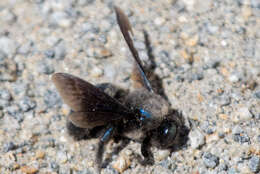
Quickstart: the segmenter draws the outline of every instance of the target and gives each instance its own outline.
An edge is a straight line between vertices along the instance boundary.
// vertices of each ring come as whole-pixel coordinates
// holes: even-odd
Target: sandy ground
[[[130,74],[133,60],[117,25],[113,6],[117,5],[128,15],[135,34],[135,44],[145,65],[149,66],[152,54],[156,65],[154,71],[159,78],[165,94],[168,98],[172,108],[180,112],[189,130],[188,141],[178,150],[162,150],[152,147],[155,158],[155,164],[151,166],[142,166],[134,156],[140,154],[140,144],[132,141],[119,153],[112,155],[112,151],[119,145],[112,142],[108,144],[105,157],[111,159],[101,173],[138,173],[148,173],[157,174],[168,173],[217,174],[260,173],[260,167],[260,4],[259,0],[239,0],[209,1],[195,0],[133,1],[57,0],[1,0],[0,7],[0,173],[34,173],[87,174],[96,173],[95,155],[98,139],[75,141],[66,134],[66,117],[71,109],[64,104],[50,79],[51,74],[55,72],[66,72],[82,78],[94,84],[109,82],[117,85],[124,89],[133,90]],[[151,55],[147,54],[144,35],[144,29],[147,33],[150,41]]]

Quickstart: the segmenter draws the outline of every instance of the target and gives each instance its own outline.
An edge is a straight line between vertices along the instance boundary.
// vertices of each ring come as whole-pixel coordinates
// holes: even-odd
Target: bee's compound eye
[[[175,122],[169,121],[165,121],[160,125],[159,130],[159,136],[160,142],[162,146],[171,146],[174,142],[174,140],[177,134],[177,126]]]

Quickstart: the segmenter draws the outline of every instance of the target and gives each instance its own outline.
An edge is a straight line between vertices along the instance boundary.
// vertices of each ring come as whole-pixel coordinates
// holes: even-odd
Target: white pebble
[[[232,120],[236,122],[245,121],[246,121],[252,118],[252,115],[247,107],[242,107],[238,109],[233,116],[233,119]]]
[[[195,130],[194,130],[189,134],[189,138],[191,142],[191,147],[194,149],[200,148],[205,142],[205,136],[197,129]]]
[[[15,54],[17,46],[16,45],[15,41],[14,41],[7,37],[1,37],[0,40],[0,50],[4,52],[2,53],[4,53],[9,56],[11,56]]]
[[[91,75],[94,77],[99,77],[103,75],[103,70],[97,67],[94,67],[91,71]]]

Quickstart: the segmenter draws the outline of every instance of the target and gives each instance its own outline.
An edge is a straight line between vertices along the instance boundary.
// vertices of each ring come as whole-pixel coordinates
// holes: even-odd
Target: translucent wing
[[[126,116],[134,116],[134,112],[121,104],[116,100],[105,93],[93,85],[79,78],[69,74],[63,73],[55,73],[52,77],[52,81],[53,81],[59,93],[66,104],[69,105],[74,112],[73,114],[69,116],[70,120],[77,126],[87,128],[93,127],[95,125],[97,126],[105,124],[115,120],[118,120]]]
[[[115,6],[115,10],[118,24],[128,46],[136,62],[137,70],[138,68],[139,73],[135,73],[135,69],[134,72],[133,78],[138,82],[140,82],[140,79],[142,79],[142,82],[147,89],[151,92],[153,92],[151,85],[144,72],[144,68],[143,68],[141,60],[140,61],[139,55],[137,51],[134,46],[133,41],[129,33],[129,30],[133,36],[133,32],[129,21],[127,17],[120,8],[116,7]]]

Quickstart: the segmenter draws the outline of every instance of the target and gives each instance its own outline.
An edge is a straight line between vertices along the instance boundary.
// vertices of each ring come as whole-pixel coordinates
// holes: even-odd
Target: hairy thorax
[[[142,109],[150,114],[150,117],[144,120],[143,119],[142,126],[140,126],[134,121],[128,123],[124,131],[125,131],[124,136],[133,139],[137,141],[141,141],[146,137],[146,133],[150,131],[151,130],[156,129],[161,123],[164,118],[164,116],[168,114],[169,110],[169,105],[167,101],[163,98],[162,97],[143,88],[131,92],[127,97],[126,97],[124,105],[128,107],[134,108],[137,109]]]

